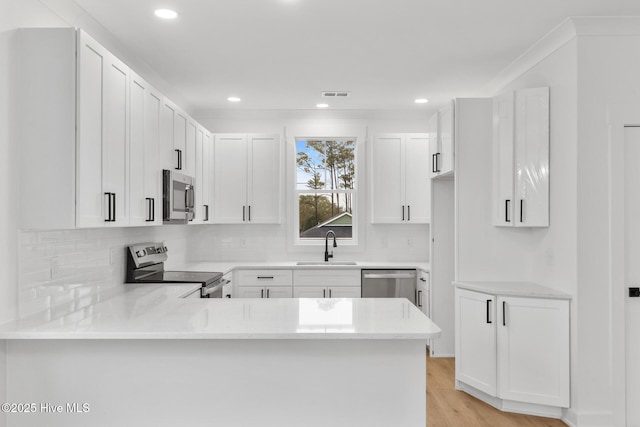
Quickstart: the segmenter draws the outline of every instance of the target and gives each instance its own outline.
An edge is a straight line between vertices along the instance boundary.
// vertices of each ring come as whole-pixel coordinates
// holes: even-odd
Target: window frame
[[[287,241],[288,250],[292,252],[316,252],[319,246],[324,246],[325,238],[315,238],[301,239],[299,235],[299,194],[307,194],[320,193],[325,194],[350,192],[352,196],[352,239],[338,238],[338,246],[342,248],[339,252],[348,253],[362,252],[364,245],[365,203],[364,205],[365,179],[365,150],[367,133],[366,127],[348,126],[342,126],[334,124],[328,125],[322,129],[316,124],[316,129],[305,129],[301,126],[293,132],[287,132],[288,153],[287,158],[287,177],[285,181],[289,216],[290,220],[286,221],[288,237]],[[322,140],[333,139],[350,139],[354,140],[355,185],[353,190],[337,189],[325,189],[316,191],[309,189],[297,189],[297,152],[296,141],[300,139]]]

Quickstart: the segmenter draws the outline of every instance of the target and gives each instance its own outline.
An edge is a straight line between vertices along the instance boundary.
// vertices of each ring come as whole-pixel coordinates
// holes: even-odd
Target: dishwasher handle
[[[364,279],[414,279],[417,277],[415,272],[410,273],[406,273],[364,273],[363,275]]]

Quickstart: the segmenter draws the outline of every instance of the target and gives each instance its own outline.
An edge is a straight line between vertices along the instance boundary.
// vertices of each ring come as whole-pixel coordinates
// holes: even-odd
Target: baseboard
[[[572,408],[568,408],[565,412],[562,421],[570,427],[577,427],[578,423],[577,422],[577,414]]]
[[[610,412],[593,412],[575,411],[571,408],[566,411],[565,415],[562,419],[565,423],[572,427],[591,427],[614,426],[615,425],[613,414]]]
[[[502,411],[552,418],[563,419],[563,408],[546,405],[533,404],[502,399],[488,394],[479,390],[460,381],[456,381],[456,389],[464,392]]]

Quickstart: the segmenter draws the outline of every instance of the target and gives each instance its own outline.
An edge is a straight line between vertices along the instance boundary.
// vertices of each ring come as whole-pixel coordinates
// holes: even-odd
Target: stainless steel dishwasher
[[[414,304],[416,303],[416,296],[417,274],[415,269],[389,270],[371,269],[361,270],[361,289],[363,298],[406,298]]]

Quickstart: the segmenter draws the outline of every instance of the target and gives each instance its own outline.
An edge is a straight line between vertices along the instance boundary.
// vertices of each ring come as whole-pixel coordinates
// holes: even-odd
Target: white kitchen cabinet
[[[544,227],[549,226],[549,87],[542,87],[507,92],[494,98],[493,179],[493,222],[495,226]]]
[[[213,144],[210,133],[200,126],[196,129],[195,166],[195,217],[192,223],[201,224],[211,223],[212,176],[213,162]]]
[[[431,117],[428,124],[430,136],[435,132],[436,136],[436,140],[430,139],[430,162],[431,160],[430,173],[430,177],[444,176],[451,175],[454,170],[454,155],[455,133],[455,102],[453,100]]]
[[[498,295],[456,288],[456,380],[460,389],[467,390],[469,385],[474,389],[500,399],[505,407],[514,406],[503,402],[521,402],[530,405],[519,407],[523,411],[541,411],[549,407],[569,407],[570,362],[569,357],[569,301],[565,299],[522,297]]]
[[[359,269],[306,269],[304,270],[295,270],[293,273],[294,297],[299,298],[361,298],[361,277]]]
[[[247,135],[231,134],[219,134],[214,136],[214,165],[213,222],[218,223],[280,223],[280,201],[281,185],[280,154],[281,143],[279,135],[267,135],[251,134]]]
[[[429,273],[424,271],[419,271],[417,282],[416,304],[427,317],[430,317],[430,288]]]
[[[162,225],[162,182],[160,156],[160,118],[162,103],[162,95],[137,74],[131,72],[130,89],[130,148],[129,183],[130,195],[129,199],[130,209],[130,226]]]
[[[240,270],[236,272],[237,284],[237,293],[239,298],[289,298],[293,297],[293,293],[292,280],[293,274],[291,270],[268,269],[264,270]]]
[[[456,293],[456,356],[455,361],[456,367],[456,379],[472,386],[492,396],[497,396],[497,347],[496,324],[496,296],[457,288]]]
[[[372,151],[372,223],[430,223],[430,190],[428,170],[429,134],[383,134],[374,136]]]
[[[161,141],[162,157],[162,165],[164,169],[179,171],[179,172],[192,177],[195,175],[195,155],[196,125],[191,118],[176,105],[168,99],[164,97],[162,109]]]

